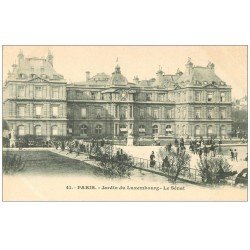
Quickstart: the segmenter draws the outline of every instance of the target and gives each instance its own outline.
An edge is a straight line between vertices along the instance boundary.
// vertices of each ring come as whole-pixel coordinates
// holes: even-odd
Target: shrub
[[[103,170],[104,175],[110,177],[130,177],[131,173],[133,169],[133,161],[131,157],[124,153],[118,151],[115,155],[114,151],[114,147],[111,145],[106,145],[103,147],[99,147],[95,146],[91,151],[91,156],[101,163]]]
[[[231,171],[231,167],[225,158],[221,157],[205,157],[199,160],[198,164],[199,170],[202,180],[204,183],[213,184],[225,183],[227,177],[235,175],[238,171]]]
[[[25,168],[25,162],[22,158],[21,156],[17,156],[16,154],[13,154],[8,151],[7,152],[3,154],[2,167],[3,165],[3,173],[6,174],[14,174],[21,171]]]

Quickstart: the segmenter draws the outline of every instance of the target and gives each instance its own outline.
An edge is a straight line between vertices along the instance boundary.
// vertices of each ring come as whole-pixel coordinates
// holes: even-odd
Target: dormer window
[[[25,74],[21,73],[19,75],[20,78],[25,78]]]
[[[29,76],[33,79],[36,78],[36,74],[32,74]]]
[[[213,96],[213,94],[212,93],[208,93],[207,97],[207,101],[210,102],[212,102]]]
[[[209,83],[206,81],[204,81],[203,84],[206,85]]]

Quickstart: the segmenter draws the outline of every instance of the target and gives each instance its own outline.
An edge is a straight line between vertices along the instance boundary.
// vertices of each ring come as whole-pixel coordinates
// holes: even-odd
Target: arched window
[[[179,130],[179,125],[177,125],[176,128],[176,135],[179,135],[180,129]]]
[[[52,136],[57,136],[58,134],[58,126],[54,125],[56,126],[52,126]]]
[[[182,134],[185,135],[186,135],[186,125],[183,125],[182,128]]]
[[[158,125],[153,125],[152,130],[153,135],[154,134],[158,134]]]
[[[208,125],[207,132],[208,136],[211,136],[213,133],[213,129],[211,125],[209,127]]]
[[[96,134],[101,134],[102,132],[102,126],[101,125],[97,125],[95,129]]]
[[[36,125],[38,126],[35,126],[35,135],[37,136],[41,136],[42,134],[42,130],[40,125]]]
[[[85,125],[81,125],[80,128],[80,133],[83,134],[87,134],[88,127],[86,126],[88,125],[83,124]]]
[[[201,134],[201,129],[199,125],[198,124],[195,128],[195,136],[200,136]]]
[[[168,135],[172,134],[172,129],[171,125],[166,125],[166,135]]]
[[[24,136],[25,132],[24,127],[23,125],[19,125],[18,128],[18,135],[20,136]]]
[[[139,125],[139,133],[145,133],[145,125]]]

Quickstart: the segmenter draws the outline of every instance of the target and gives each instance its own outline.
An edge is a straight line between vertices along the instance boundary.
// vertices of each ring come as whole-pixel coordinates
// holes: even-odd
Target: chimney
[[[90,79],[90,72],[88,71],[86,71],[86,81],[87,83]]]
[[[134,79],[133,79],[136,84],[140,83],[139,82],[139,77],[137,76],[135,76]]]
[[[48,52],[47,59],[46,57],[47,61],[52,65],[53,68],[53,56],[50,50]]]
[[[164,71],[163,73],[162,68],[163,67],[159,66],[159,69],[156,74],[157,76],[156,82],[158,86],[159,85],[163,84],[163,75]]]
[[[212,70],[214,70],[215,67],[214,63],[213,63],[209,61],[207,67],[208,68]]]
[[[20,62],[24,59],[24,55],[22,50],[20,50],[18,56],[18,63],[20,66]]]
[[[186,64],[186,68],[189,74],[190,74],[193,68],[193,62],[192,64],[191,59],[189,56],[187,63]]]

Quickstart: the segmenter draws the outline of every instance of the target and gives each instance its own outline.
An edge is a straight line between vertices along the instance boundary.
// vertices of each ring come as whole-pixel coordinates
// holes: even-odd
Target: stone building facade
[[[86,78],[84,82],[67,83],[61,75],[56,73],[53,67],[53,57],[50,52],[46,58],[25,58],[21,51],[18,56],[18,64],[13,64],[13,70],[9,74],[4,86],[4,118],[17,135],[31,134],[49,137],[60,135],[71,135],[76,138],[107,137],[115,138],[126,134],[130,129],[134,136],[149,138],[188,137],[227,137],[232,129],[231,111],[232,107],[231,94],[231,87],[224,82],[216,75],[214,64],[210,62],[206,67],[194,66],[189,58],[186,67],[184,74],[178,69],[175,75],[165,74],[160,67],[155,78],[140,81],[137,75],[131,83],[126,77],[122,75],[120,65],[116,66],[114,72],[110,75],[103,73],[99,73],[91,77],[90,72],[86,71]]]

